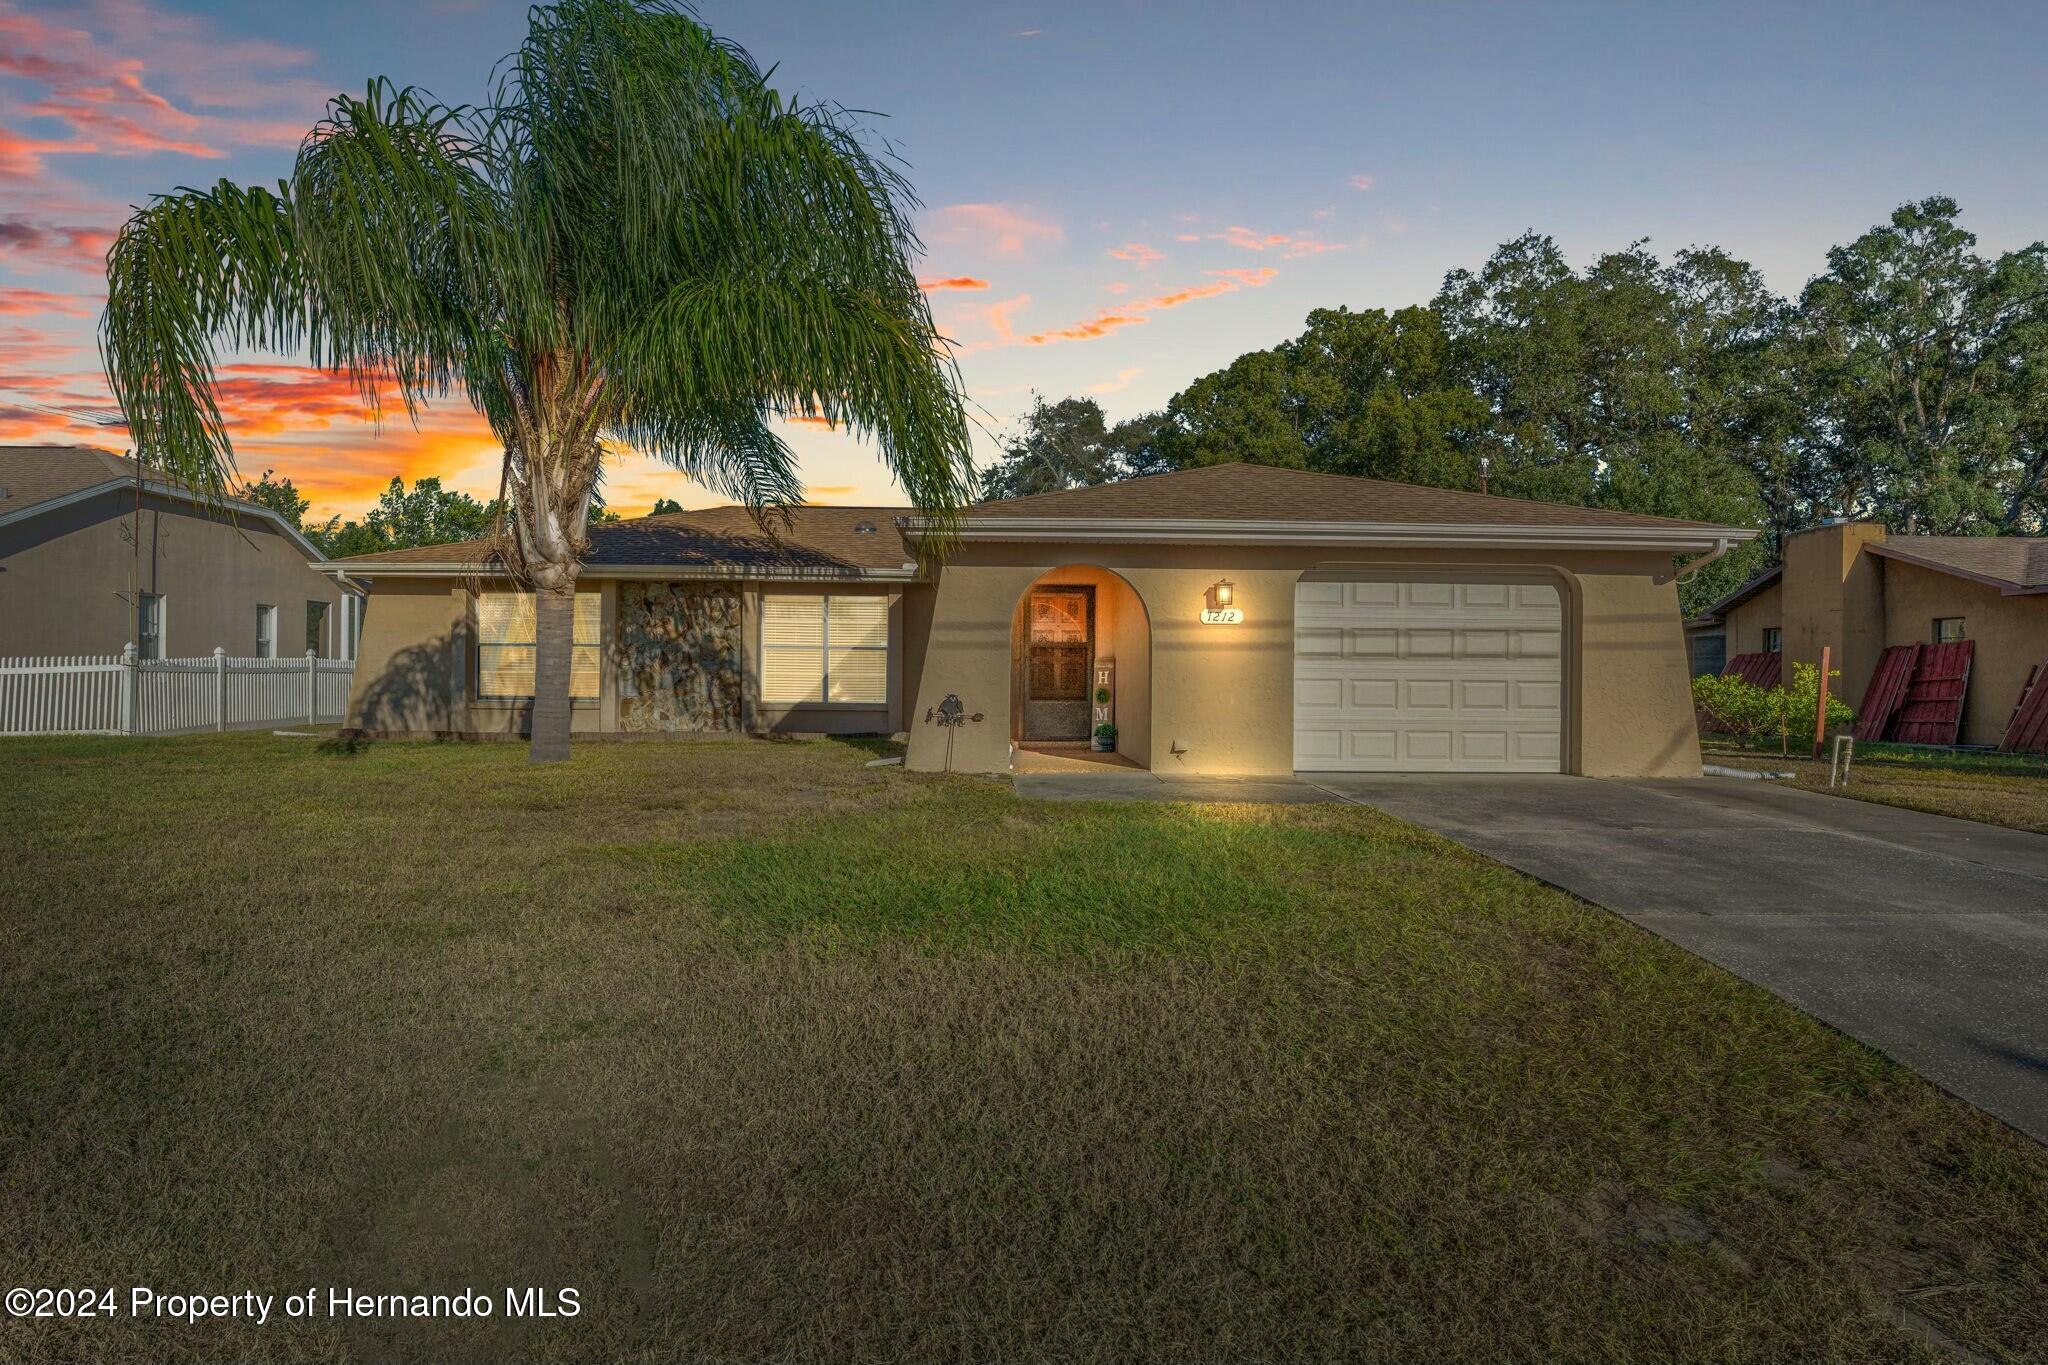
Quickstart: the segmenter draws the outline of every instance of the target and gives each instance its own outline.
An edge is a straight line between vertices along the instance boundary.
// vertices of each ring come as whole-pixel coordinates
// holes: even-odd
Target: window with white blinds
[[[766,704],[886,704],[888,669],[888,598],[881,596],[824,596],[770,594],[762,599],[762,698]]]
[[[487,592],[476,594],[478,641],[478,697],[486,699],[526,699],[534,696],[536,631],[535,596],[529,593]],[[580,592],[575,595],[570,696],[574,699],[595,699],[599,696],[600,596],[597,592]]]

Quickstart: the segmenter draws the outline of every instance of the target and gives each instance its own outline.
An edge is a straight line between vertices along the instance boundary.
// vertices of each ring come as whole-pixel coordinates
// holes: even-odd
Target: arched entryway
[[[1150,767],[1151,637],[1148,611],[1140,595],[1121,575],[1100,566],[1081,564],[1057,567],[1042,574],[1021,594],[1014,613],[1010,735],[1019,750],[1079,756],[1092,752],[1091,738],[1105,723],[1114,728],[1113,753],[1140,767]]]

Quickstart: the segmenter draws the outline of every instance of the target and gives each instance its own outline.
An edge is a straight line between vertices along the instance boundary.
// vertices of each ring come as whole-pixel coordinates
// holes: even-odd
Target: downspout
[[[1732,538],[1720,538],[1715,543],[1715,548],[1708,553],[1688,563],[1669,580],[1682,583],[1695,576],[1699,571],[1721,559],[1731,552],[1738,542]]]

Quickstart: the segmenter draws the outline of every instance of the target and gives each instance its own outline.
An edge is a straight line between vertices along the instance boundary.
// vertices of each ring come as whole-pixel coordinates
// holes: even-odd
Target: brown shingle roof
[[[0,499],[0,514],[11,513],[115,479],[134,478],[134,461],[94,447],[50,445],[38,446],[0,446],[0,488],[6,491]]]
[[[877,571],[902,571],[917,558],[905,545],[895,519],[909,509],[897,507],[806,506],[790,509],[789,522],[772,537],[762,531],[747,508],[726,506],[591,526],[586,563],[595,566],[643,566],[746,573],[781,571],[857,575]],[[380,565],[442,565],[483,570],[486,542],[474,541],[394,550],[331,561],[370,574]]]
[[[1988,536],[1896,536],[1865,547],[1874,553],[1942,571],[1991,582],[2014,592],[2048,591],[2048,537]]]
[[[1074,518],[1263,521],[1318,523],[1353,521],[1366,524],[1487,525],[1685,529],[1713,528],[1713,524],[1279,467],[1227,463],[976,505],[966,509],[966,518]]]

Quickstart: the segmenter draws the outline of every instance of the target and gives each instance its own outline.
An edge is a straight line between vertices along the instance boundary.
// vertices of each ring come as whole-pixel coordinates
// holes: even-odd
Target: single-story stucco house
[[[1674,560],[1723,552],[1756,533],[1723,526],[1245,464],[1227,464],[969,507],[940,565],[923,564],[925,523],[904,508],[803,507],[771,538],[739,507],[718,508],[593,527],[577,614],[574,727],[578,732],[909,733],[908,766],[992,773],[1009,769],[1016,746],[1082,744],[1105,721],[1126,759],[1159,772],[1254,775],[1304,770],[1569,772],[1591,775],[1698,775],[1700,768]],[[327,565],[374,592],[349,722],[364,733],[517,733],[525,726],[532,680],[532,601],[494,576],[480,543],[391,551]]]
[[[1840,670],[1838,693],[1854,707],[1863,698],[1886,647],[1968,641],[1974,645],[1958,740],[1964,745],[1998,745],[2033,670],[2048,667],[2048,537],[1889,535],[1881,522],[1836,521],[1786,537],[1781,564],[1762,573],[1685,623],[1693,672],[1718,674],[1729,661],[1746,654],[1781,653],[1786,662],[1817,663],[1826,646],[1831,668]]]

